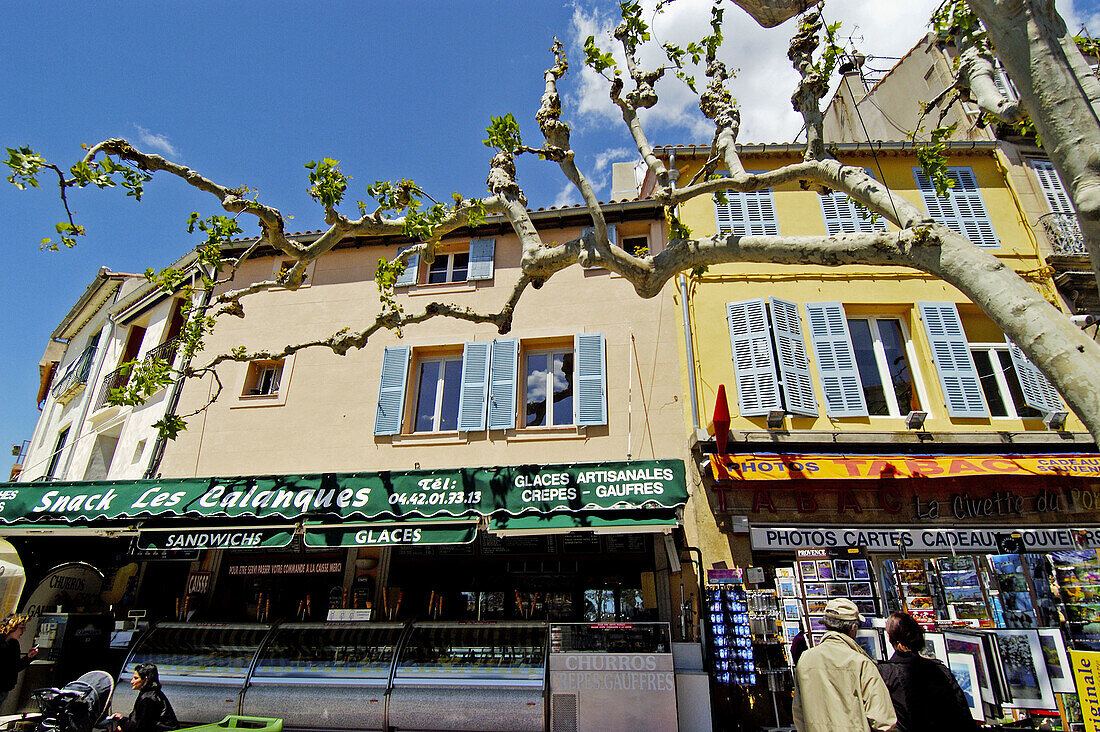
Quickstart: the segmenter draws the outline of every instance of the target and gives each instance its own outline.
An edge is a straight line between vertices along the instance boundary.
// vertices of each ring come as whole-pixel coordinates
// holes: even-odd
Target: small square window
[[[447,254],[437,254],[428,269],[425,282],[429,284],[438,284],[462,282],[466,282],[468,278],[469,252],[456,252]]]
[[[243,396],[276,396],[279,392],[283,368],[283,359],[250,362],[243,392]]]

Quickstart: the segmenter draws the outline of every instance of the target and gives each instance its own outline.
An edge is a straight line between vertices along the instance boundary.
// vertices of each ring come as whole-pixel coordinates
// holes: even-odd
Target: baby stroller
[[[42,713],[35,732],[91,732],[95,726],[106,718],[114,686],[114,680],[111,674],[103,671],[89,671],[60,689],[52,688],[34,690],[32,696]]]

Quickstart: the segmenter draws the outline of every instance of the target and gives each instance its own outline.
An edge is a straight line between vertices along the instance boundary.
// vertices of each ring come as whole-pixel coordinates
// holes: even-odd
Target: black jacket
[[[879,670],[890,692],[898,720],[896,731],[901,732],[921,732],[925,730],[935,730],[939,732],[949,732],[977,730],[978,726],[970,713],[964,694],[951,671],[940,661],[911,653],[895,652],[890,660],[879,664]],[[980,689],[974,688],[972,694],[980,694]]]
[[[14,688],[19,673],[30,664],[31,659],[21,654],[19,642],[13,639],[5,638],[0,648],[0,693],[7,692]]]
[[[146,691],[141,691],[135,702],[132,712],[128,717],[120,719],[117,728],[118,732],[160,732],[179,729],[179,725],[172,706],[160,688]]]

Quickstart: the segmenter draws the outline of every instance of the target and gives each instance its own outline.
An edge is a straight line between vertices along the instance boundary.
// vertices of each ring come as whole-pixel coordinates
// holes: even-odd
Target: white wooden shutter
[[[1031,164],[1039,180],[1052,212],[1060,214],[1075,215],[1075,210],[1071,200],[1053,164],[1048,161],[1032,160]]]
[[[459,407],[458,432],[473,432],[486,430],[486,411],[489,371],[490,342],[471,342],[464,345]]]
[[[575,335],[575,356],[577,411],[576,424],[580,426],[607,424],[606,364],[605,359],[605,341],[603,333],[584,333]]]
[[[770,297],[771,319],[787,411],[808,416],[817,416],[818,412],[798,308],[795,303]]]
[[[996,236],[979,191],[973,169],[968,166],[948,168],[948,174],[955,182],[955,186],[949,189],[947,197],[938,197],[931,181],[920,168],[914,167],[913,173],[929,215],[938,222],[965,236],[978,246],[990,248],[1000,248],[1000,243]]]
[[[617,225],[609,225],[605,228],[607,229],[608,239],[611,246],[620,246],[618,236]],[[582,236],[586,236],[595,232],[595,227],[585,227],[582,231]],[[602,267],[595,265],[590,265],[583,268],[589,270],[598,269],[602,269]]]
[[[989,412],[981,387],[979,378],[962,324],[955,305],[949,302],[922,302],[918,304],[927,337],[930,343],[936,368],[944,394],[948,413],[953,417],[989,417]]]
[[[419,265],[419,253],[413,255],[408,259],[406,267],[402,274],[398,276],[394,286],[409,286],[417,284]],[[398,255],[411,248],[411,246],[398,247]]]
[[[834,417],[868,416],[868,411],[844,309],[840,302],[805,303],[815,355],[818,374],[822,384],[827,414]]]
[[[727,304],[727,313],[740,414],[744,416],[766,415],[770,410],[783,409],[772,346],[771,330],[769,326],[765,301],[761,298]]]
[[[827,194],[819,194],[819,200],[828,235],[832,236],[843,233],[870,233],[887,230],[885,220],[880,216],[875,216],[868,210],[860,209],[847,194],[835,190]],[[871,170],[866,170],[867,174],[871,175]]]
[[[516,425],[519,340],[515,339],[497,339],[492,342],[489,384],[488,427],[492,430],[514,429]]]
[[[489,280],[493,278],[494,272],[495,239],[474,239],[470,241],[468,275],[468,280]]]
[[[1045,414],[1055,411],[1063,411],[1063,403],[1056,389],[1041,371],[1030,361],[1019,347],[1006,336],[1005,340],[1008,345],[1025,403],[1029,406]]]
[[[391,435],[400,433],[403,421],[406,387],[410,350],[408,346],[387,347],[384,351],[374,431],[374,435]]]
[[[726,203],[721,203],[715,198],[716,227],[719,234],[732,233],[739,236],[752,235],[779,235],[778,223],[772,190],[770,189],[748,192],[724,191]]]

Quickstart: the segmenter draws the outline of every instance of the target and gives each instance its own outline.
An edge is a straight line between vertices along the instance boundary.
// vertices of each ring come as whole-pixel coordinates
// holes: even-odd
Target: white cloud
[[[630,161],[638,157],[636,150],[631,150],[624,147],[610,149],[596,155],[592,171],[595,176],[604,173],[608,168],[611,163]]]
[[[791,141],[800,133],[802,118],[792,110],[790,100],[797,78],[786,55],[794,20],[772,29],[762,29],[737,7],[726,5],[722,57],[729,68],[741,70],[729,87],[741,106],[742,124],[739,139],[746,142]],[[908,0],[904,2],[853,0],[832,0],[824,9],[825,22],[842,22],[840,36],[860,52],[873,57],[872,66],[885,72],[917,43],[927,31],[929,18],[941,0]],[[657,86],[661,99],[656,109],[643,112],[642,118],[653,143],[709,143],[714,129],[698,110],[696,96],[669,73]],[[668,5],[664,14],[653,18],[654,0],[644,0],[643,18],[650,24],[655,41],[675,43],[682,47],[708,33],[711,0],[679,0]],[[623,127],[619,110],[609,101],[607,82],[585,66],[567,99],[568,109],[579,116],[578,126]],[[583,66],[583,41],[591,34],[602,49],[613,51],[620,62],[622,58],[609,35],[614,18],[578,4],[574,6],[570,40],[574,69]],[[1071,0],[1058,0],[1058,7],[1071,30],[1079,29],[1082,21],[1100,30],[1100,14],[1090,0],[1077,0],[1078,4],[1089,6],[1089,12],[1078,15]],[[640,59],[649,68],[666,61],[655,47]],[[705,77],[700,70],[695,76],[700,83]]]
[[[566,182],[556,196],[552,205],[554,207],[562,207],[575,205],[581,202],[581,196],[572,182]]]
[[[138,141],[144,147],[158,151],[172,158],[179,158],[179,151],[170,141],[166,135],[154,133],[147,129],[139,125],[135,125],[138,132]]]

